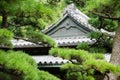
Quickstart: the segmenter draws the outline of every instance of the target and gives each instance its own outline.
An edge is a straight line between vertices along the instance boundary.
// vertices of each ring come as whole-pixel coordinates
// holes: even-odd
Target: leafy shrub
[[[2,68],[6,71],[10,71],[8,72],[15,74],[13,75],[17,75],[21,77],[22,78],[24,79],[22,80],[59,80],[59,79],[52,75],[46,72],[41,71],[37,69],[37,65],[35,61],[34,61],[32,57],[27,54],[24,53],[20,51],[14,52],[16,51],[11,51],[3,52],[5,51],[0,51],[0,64],[1,68]],[[47,78],[46,76],[47,74]]]
[[[0,15],[0,26],[2,22],[2,17]]]
[[[38,72],[39,75],[43,75],[41,76],[40,76],[39,80],[61,80],[56,77],[52,75],[47,72],[41,70],[41,71]]]
[[[48,3],[54,5],[55,5],[61,1],[62,0],[47,0]]]
[[[0,45],[11,47],[12,47],[11,39],[13,38],[13,33],[10,31],[6,29],[0,29]]]
[[[89,45],[87,43],[83,42],[84,43],[80,43],[79,46],[78,44],[76,48],[79,49],[88,50],[89,49]]]
[[[92,46],[88,45],[88,43],[80,43],[79,46],[78,44],[76,48],[79,49],[89,51],[91,53],[106,53],[106,49],[109,49],[107,48],[103,48],[96,45],[96,47],[94,46],[90,47]],[[98,43],[98,45],[99,45],[99,44]]]
[[[100,32],[91,32],[89,35],[90,38],[97,39],[101,36],[102,36],[102,33]]]
[[[89,52],[94,53],[98,53],[98,52],[102,53],[106,53],[106,49],[105,48],[93,47],[91,48],[89,48]]]
[[[104,56],[102,54],[94,53],[90,53],[86,51],[82,50],[78,50],[66,48],[52,48],[49,52],[50,54],[54,56],[55,55],[56,57],[56,55],[63,58],[67,59],[71,61],[71,63],[64,64],[61,69],[63,70],[67,70],[67,75],[66,73],[67,80],[70,80],[68,79],[72,80],[74,77],[74,80],[95,80],[93,76],[96,70],[103,74],[108,73],[106,72],[110,72],[116,74],[120,74],[120,66],[117,66],[107,62],[107,61],[104,60]],[[75,62],[71,60],[76,60]]]
[[[50,37],[42,33],[40,33],[33,31],[28,32],[26,33],[26,37],[33,42],[40,44],[38,43],[40,42],[47,43],[51,46],[53,47],[57,47],[57,45],[54,40]]]

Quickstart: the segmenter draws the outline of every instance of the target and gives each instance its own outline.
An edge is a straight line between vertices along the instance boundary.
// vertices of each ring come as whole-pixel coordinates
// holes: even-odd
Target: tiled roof
[[[60,46],[73,46],[83,42],[85,42],[89,44],[93,44],[96,40],[95,39],[91,39],[86,37],[80,37],[82,36],[78,37],[67,37],[57,38],[53,38],[56,43]],[[20,39],[16,40],[18,39],[13,39],[12,41],[11,39],[12,45],[13,43],[14,48],[20,48],[33,47],[45,47],[42,45],[38,45],[34,43]],[[1,47],[5,47],[7,46],[3,46]],[[47,45],[46,44],[46,46],[47,46]]]
[[[78,8],[73,5],[75,4],[71,4],[69,5],[65,8],[64,15],[66,14],[76,21],[77,23],[81,24],[85,27],[93,31],[97,31],[97,29],[91,26],[88,22],[88,21],[90,18],[79,10]]]
[[[85,27],[93,31],[99,31],[113,37],[115,34],[115,32],[109,32],[103,29],[99,30],[95,28],[88,23],[88,21],[90,18],[79,10],[78,8],[73,5],[75,4],[71,4],[67,6],[64,12],[64,15],[68,15],[69,16],[73,19],[78,23],[84,25],[84,27]]]
[[[38,65],[38,67],[61,67],[61,65],[67,63],[72,63],[70,61],[59,57],[55,57],[50,55],[43,55],[39,56],[32,56],[32,57],[36,62]],[[111,54],[106,54],[108,53],[104,54],[105,59],[108,63],[110,60]]]
[[[70,17],[76,22],[81,25],[81,23],[84,27],[93,31],[97,31],[99,30],[91,26],[88,22],[88,21],[90,18],[79,10],[78,8],[73,5],[75,4],[71,4],[67,6],[64,11],[63,16],[61,19],[59,19],[57,23],[54,23],[48,26],[48,28],[47,26],[45,30],[42,31],[45,33],[46,33],[50,30],[51,30],[55,27],[61,22],[68,16]]]
[[[40,44],[36,44],[32,42],[23,40],[24,39],[12,39],[11,41],[13,45],[14,48],[26,48],[30,47],[28,48],[33,47],[43,47],[43,45],[42,44],[38,45]],[[5,48],[10,48],[7,46],[1,45],[0,47]],[[45,46],[45,45],[44,44],[44,46]]]
[[[64,19],[68,17],[68,16],[78,24],[81,25],[85,26],[83,27],[90,30],[90,31],[94,31],[97,32],[95,31],[101,32],[107,34],[111,36],[115,35],[115,33],[111,32],[109,32],[103,29],[99,30],[95,28],[88,23],[88,21],[90,18],[79,10],[78,8],[73,5],[75,4],[71,4],[67,6],[64,11],[63,17],[59,20],[58,21],[57,23],[53,24],[48,27],[43,32],[47,34],[48,33],[50,32],[48,31],[52,31],[56,26],[57,28],[57,24],[58,26],[63,20],[64,22]],[[91,40],[91,39],[86,37],[84,38],[85,37],[81,38],[77,38],[80,36],[78,36],[74,38],[62,37],[64,38],[53,38],[58,45],[60,46],[64,46],[65,44],[65,46],[70,45],[68,46],[73,45],[75,45],[79,43],[86,42],[89,44],[91,44],[95,42],[95,40]]]
[[[55,67],[59,67],[63,64],[70,62],[70,61],[67,60],[59,57],[56,57],[48,55],[42,55],[40,56],[32,56],[34,60],[35,58],[35,60],[38,64],[39,67],[49,67],[54,66]]]
[[[78,37],[72,37],[58,38],[54,38],[55,42],[60,46],[70,46],[79,45],[77,44],[81,43],[85,42],[89,44],[93,44],[96,40],[95,39],[91,39],[86,37],[80,37],[82,36]]]
[[[64,22],[64,19],[68,16],[74,20],[76,22],[78,23],[76,24],[80,24],[81,26],[81,24],[86,28],[92,31],[97,31],[97,29],[93,27],[88,23],[89,17],[81,12],[79,9],[76,9],[78,8],[73,5],[75,4],[71,4],[69,5],[65,8],[63,17],[59,20],[58,21],[57,23],[53,24],[46,28],[43,32],[47,34],[47,33],[53,29],[55,26],[56,28],[58,24],[59,25],[63,20]],[[75,36],[71,37],[67,37],[53,38],[58,45],[61,46],[71,46],[76,45],[83,42],[87,42],[89,44],[93,44],[95,41],[95,39],[91,40],[90,38],[78,36],[74,37]]]
[[[36,46],[36,44],[31,42],[20,39],[16,40],[18,39],[15,39],[11,40],[11,41],[14,47],[25,47]]]

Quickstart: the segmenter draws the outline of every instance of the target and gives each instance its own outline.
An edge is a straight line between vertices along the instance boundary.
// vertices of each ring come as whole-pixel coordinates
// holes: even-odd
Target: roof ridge
[[[89,19],[89,17],[83,13],[72,3],[68,5],[64,10],[63,16],[65,14],[70,14],[74,13],[78,15],[81,14],[81,17],[83,17],[87,19]]]
[[[92,26],[88,23],[88,21],[90,18],[79,10],[72,2],[71,4],[66,7],[64,11],[63,16],[66,15],[70,16],[72,18],[80,24],[84,25],[85,27],[91,30],[96,31],[98,30]]]

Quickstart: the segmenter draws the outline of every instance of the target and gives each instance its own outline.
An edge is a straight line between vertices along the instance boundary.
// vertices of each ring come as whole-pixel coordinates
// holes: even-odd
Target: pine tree
[[[39,33],[41,29],[37,30],[39,29],[36,30],[34,26],[37,26],[30,23],[33,21],[37,19],[30,18],[28,18],[37,14],[41,15],[39,16],[41,17],[35,16],[36,18],[41,18],[46,17],[50,19],[52,14],[50,13],[50,9],[43,9],[45,6],[40,3],[39,3],[34,0],[0,0],[0,14],[2,17],[2,22],[1,27],[6,29],[0,29],[0,47],[5,46],[12,48],[14,47],[11,42],[12,39],[18,37],[21,39],[30,39],[28,40],[37,44],[39,44],[40,41],[46,43],[50,44],[50,45],[55,47],[56,45],[54,41],[49,37],[43,34],[44,33]],[[38,70],[37,67],[37,65],[34,60],[30,56],[23,52],[19,51],[6,51],[0,50],[0,75],[4,73],[10,74],[11,75],[18,76],[20,79],[25,80],[59,80],[58,78],[46,72]],[[23,33],[22,32],[18,30],[22,27],[20,26],[24,26],[26,27],[22,29],[24,32],[26,29],[25,36],[17,35],[16,34],[13,30],[14,28],[16,31],[20,33],[17,34]],[[17,21],[21,23],[14,22],[18,20],[16,19],[19,19],[19,21]],[[26,26],[30,25],[33,27],[27,27]],[[42,24],[43,25],[39,27],[41,27],[44,25]],[[38,10],[38,14],[37,11],[37,9]],[[36,24],[38,24],[37,23],[33,23]],[[5,79],[8,80],[8,78]],[[35,10],[36,12],[34,12]],[[22,16],[22,20],[21,18]],[[26,20],[27,18],[27,22]],[[43,22],[45,22],[44,20]],[[47,24],[47,21],[46,22]]]
[[[104,24],[104,19],[115,21],[116,21],[117,28],[116,33],[114,40],[113,46],[111,60],[109,61],[113,64],[118,65],[120,66],[120,53],[119,55],[120,49],[120,43],[119,45],[120,37],[120,13],[119,8],[120,10],[120,4],[119,4],[120,2],[117,0],[91,0],[87,2],[86,6],[86,10],[87,10],[91,13],[99,17],[99,21],[103,22]],[[110,80],[117,80],[118,76],[116,77],[115,78],[115,74],[114,76],[109,76],[110,78]],[[104,28],[104,25],[101,24],[103,28]],[[109,25],[112,25],[111,22]],[[112,28],[114,26],[110,27]]]

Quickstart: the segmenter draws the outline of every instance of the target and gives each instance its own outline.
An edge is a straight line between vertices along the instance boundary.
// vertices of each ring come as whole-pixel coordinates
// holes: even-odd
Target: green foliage
[[[48,44],[55,47],[56,46],[57,46],[55,42],[49,37],[44,35],[44,34],[38,32],[43,29],[48,25],[52,23],[52,22],[56,20],[61,16],[61,12],[63,9],[63,0],[61,3],[61,0],[59,5],[55,5],[49,4],[45,1],[37,0],[39,1],[31,0],[24,0],[20,1],[12,0],[13,1],[4,0],[2,1],[0,1],[1,10],[6,10],[4,11],[8,12],[8,23],[10,23],[9,27],[7,28],[10,30],[16,35],[14,36],[24,37],[28,39],[29,37],[32,41],[33,40],[33,42],[37,43],[41,41],[43,41],[43,43],[47,43],[48,41]],[[30,38],[30,35],[27,35],[27,38],[26,36],[26,32],[30,32],[31,36]],[[31,33],[28,29],[28,27],[32,27]],[[32,31],[38,31],[36,32],[32,34]],[[37,39],[32,40],[33,37]],[[7,8],[8,6],[12,6],[8,8]],[[5,4],[6,6],[2,5]],[[16,3],[21,3],[19,4]],[[35,36],[37,37],[34,37]],[[38,41],[35,41],[36,40]]]
[[[100,38],[101,35],[102,37],[102,33],[100,32],[91,32],[89,35],[90,38],[96,39]]]
[[[103,29],[110,31],[111,32],[116,31],[117,27],[118,26],[116,21],[111,20],[107,19],[104,19],[104,24],[102,24],[106,27]]]
[[[27,38],[33,42],[38,43],[39,45],[40,42],[47,43],[51,46],[53,47],[57,47],[57,45],[52,38],[42,33],[38,33],[36,30],[36,32],[34,31],[30,31],[32,32],[27,32],[26,35]]]
[[[87,0],[65,0],[65,2],[69,4],[72,3],[76,4],[78,7],[84,7]]]
[[[32,12],[35,11],[36,5],[37,5],[37,2],[35,0],[23,0],[21,1],[21,5],[19,5],[19,9],[21,9],[19,10],[20,12],[23,11],[23,12]],[[21,11],[20,10],[21,10]]]
[[[3,52],[5,51],[0,51],[0,64],[1,68],[5,69],[7,71],[11,71],[9,70],[13,71],[10,73],[13,73],[17,75],[18,75],[24,79],[22,80],[59,80],[59,79],[53,76],[46,72],[40,71],[37,69],[37,65],[35,61],[34,62],[33,58],[26,54],[20,51],[14,52],[16,51],[11,51]],[[47,76],[47,77],[45,76],[46,74]]]
[[[44,29],[46,27],[47,23],[46,22],[48,21],[44,21],[41,17],[39,20],[38,18],[38,25],[42,28],[40,29]]]
[[[41,30],[42,29],[43,29],[48,25],[52,23],[52,22],[56,20],[56,17],[60,16],[59,15],[59,10],[58,12],[59,7],[55,6],[52,6],[49,4],[38,2],[36,2],[34,6],[34,9],[32,11],[26,10],[23,11],[18,14],[17,13],[17,17],[13,19],[13,22],[17,23],[15,24],[26,25],[32,25],[32,27],[36,27]]]
[[[34,9],[34,5],[33,7],[35,0],[20,0],[22,1],[14,0],[2,0],[1,2],[0,0],[0,4],[1,10],[0,11],[3,12],[5,11],[6,12],[10,14],[14,14],[20,11],[24,11],[22,10],[26,11],[27,9],[27,12],[29,8],[29,11],[33,9]],[[32,3],[33,3],[33,4],[32,5]],[[10,6],[11,6],[11,7],[10,8]],[[31,9],[30,10],[30,8],[31,8]]]
[[[23,9],[21,9],[21,11],[15,15],[13,16],[9,16],[8,18],[8,22],[13,23],[11,24],[9,25],[9,29],[14,32],[14,34],[21,37],[22,36],[24,36],[24,31],[28,30],[26,28],[29,26],[33,28],[33,31],[38,30],[36,31],[41,30],[43,29],[50,24],[58,19],[59,16],[60,18],[61,14],[62,9],[63,11],[63,6],[55,5],[47,4],[44,0],[44,3],[43,3],[39,1],[35,3],[33,3],[32,4],[34,4],[34,6],[29,4],[31,4],[32,3],[31,2],[30,0],[27,4],[26,2],[28,1],[24,1],[23,4],[25,5],[21,6]],[[29,9],[29,7],[24,7],[28,5],[29,6],[33,6],[33,8]],[[14,25],[11,25],[13,24],[14,22]],[[29,10],[26,10],[27,9]]]
[[[92,17],[89,21],[90,24],[95,27],[99,29],[101,29],[101,28],[111,32],[115,31],[117,27],[117,25],[116,21],[111,20],[107,19],[100,18],[96,16],[92,16],[94,15],[90,16]]]
[[[111,52],[112,49],[113,39],[107,35],[104,34],[100,32],[91,32],[89,35],[90,38],[95,39],[96,39],[96,43],[95,43],[90,47],[88,51],[93,52],[99,52],[103,53],[107,52]]]
[[[38,72],[39,75],[43,75],[41,76],[40,76],[39,80],[61,80],[56,77],[52,75],[47,72],[41,70],[41,71]]]
[[[5,73],[1,72],[0,73],[0,79],[3,80],[11,80],[10,77],[11,76]]]
[[[48,3],[54,5],[58,4],[61,0],[47,0]]]
[[[111,4],[111,1],[110,3],[108,2],[112,0],[105,0],[107,1],[102,0],[98,0],[94,1],[95,0],[89,0],[88,2],[87,0],[86,8],[89,10],[95,9],[99,8],[99,10],[97,10],[97,11],[101,10],[100,11],[107,5]],[[91,4],[92,4],[92,5],[91,6]],[[87,7],[87,5],[88,5],[88,6]],[[100,9],[100,8],[101,8],[102,9]]]
[[[117,74],[120,74],[120,66],[117,66],[110,63],[108,63],[102,60],[90,60],[92,61],[87,60],[86,63],[85,61],[83,65],[85,65],[85,67],[91,67],[91,68],[95,67],[96,69],[97,70],[104,74],[105,72]]]
[[[82,50],[78,50],[66,48],[52,48],[49,52],[51,55],[56,56],[56,55],[69,60],[74,59],[75,59],[79,62],[81,62],[85,61],[89,59],[96,59],[96,57],[94,55],[90,54],[86,51]],[[102,55],[98,55],[102,57],[104,56]],[[102,59],[104,58],[100,58],[98,59]],[[97,54],[96,53],[96,55],[97,55]]]
[[[88,52],[83,50],[79,50],[64,48],[53,48],[48,52],[52,55],[55,56],[59,56],[63,58],[67,59],[71,61],[72,62],[64,65],[63,65],[61,69],[63,70],[67,70],[67,75],[66,73],[67,79],[67,80],[75,78],[73,79],[76,80],[95,80],[93,76],[96,70],[102,73],[103,74],[111,72],[112,73],[116,74],[120,74],[120,66],[117,66],[112,64],[105,61],[103,56],[102,54],[92,53],[88,53]]]
[[[90,70],[85,69],[85,67],[81,65],[71,64],[73,63],[70,63],[63,65],[61,69],[63,70],[67,70],[67,75],[66,73],[67,80],[74,80],[72,79],[77,80],[91,80],[88,76],[89,74],[89,76],[93,74],[94,74],[94,70],[92,69],[88,69]],[[86,74],[86,72],[87,72],[87,73]],[[94,80],[94,79],[93,78],[93,80]]]
[[[2,19],[1,15],[0,18],[0,24],[1,26]]]
[[[67,80],[74,80],[72,79],[77,80],[94,80],[94,79],[91,75],[95,74],[94,73],[94,70],[93,69],[89,69],[87,70],[84,66],[80,65],[78,65],[69,63],[64,65],[63,65],[61,69],[63,70],[67,70],[67,75],[66,73]],[[86,72],[87,72],[87,73],[86,74]],[[91,76],[91,77],[90,78],[90,76]]]
[[[98,44],[95,46],[90,47],[87,43],[83,44],[85,43],[82,43],[78,45],[77,48],[78,49],[80,49],[88,51],[92,53],[105,53],[107,51],[105,50],[109,48],[106,48],[98,47],[99,44]]]
[[[77,44],[79,45],[75,48],[79,49],[88,50],[89,48],[89,47],[88,43],[82,42],[84,43]]]
[[[56,21],[56,17],[59,15],[55,13],[57,12],[52,11],[56,9],[52,7],[51,8],[49,4],[44,4],[46,3],[43,4],[41,3],[36,6],[36,10],[33,15],[35,16],[36,21],[34,22],[37,22],[37,26],[42,29],[44,29],[49,23],[50,25],[52,21],[53,22],[55,19]],[[33,16],[33,18],[34,18],[34,17]]]
[[[94,18],[92,18],[94,17],[90,18],[89,23],[93,26],[97,28],[99,27],[100,23],[101,22],[97,19],[100,19],[98,17]]]
[[[3,11],[10,12],[14,11],[18,9],[18,5],[21,1],[14,0],[8,1],[10,0],[4,0],[0,1],[0,3],[1,11],[0,9],[1,13]],[[10,6],[11,6],[11,7],[10,8]],[[15,6],[17,7],[14,7]]]
[[[118,22],[117,22],[112,19],[108,19],[110,18],[106,19],[105,17],[114,17],[118,18],[120,16],[118,15],[120,12],[118,9],[120,8],[120,5],[119,5],[117,0],[104,0],[106,1],[102,0],[94,0],[96,1],[92,0],[90,0],[86,2],[86,6],[84,8],[85,11],[87,11],[86,13],[92,17],[89,22],[90,22],[92,26],[97,27],[99,29],[103,28],[104,29],[111,32],[117,31],[116,30],[118,26]],[[104,51],[106,50],[107,52],[111,52],[113,41],[112,41],[113,39],[105,35],[104,35],[97,41],[98,43],[96,44],[100,46],[93,45],[95,46],[89,51],[93,51],[91,52],[96,51],[94,52],[99,51]],[[94,35],[90,35],[92,36],[96,38],[96,37],[100,37],[99,35],[97,36],[96,34],[92,34]],[[100,48],[101,49],[97,49],[96,47]]]
[[[100,52],[101,53],[105,53],[106,51],[106,49],[101,47],[91,47],[93,48],[89,48],[89,52],[94,53]]]
[[[12,47],[11,39],[13,38],[13,33],[10,31],[6,29],[0,29],[0,45],[3,46],[7,46]]]
[[[100,59],[101,60],[105,59],[103,55],[104,54],[96,53],[92,53],[92,56],[96,59]]]
[[[78,47],[75,48],[88,51],[92,53],[105,53],[107,51],[105,50],[109,48],[104,48],[100,46],[97,46],[100,44],[98,44],[94,46],[95,45],[91,46],[86,43],[82,43],[76,46]]]
[[[120,12],[118,9],[120,8],[120,5],[118,3],[120,2],[117,0],[112,1],[114,0],[104,0],[106,1],[102,0],[98,0],[94,1],[95,0],[89,0],[88,2],[87,0],[86,6],[87,7],[85,7],[87,11],[92,11],[99,12],[99,13],[104,15],[105,14],[107,16],[112,16],[116,17],[114,16],[119,17],[119,15],[118,15]],[[113,6],[114,6],[114,7],[113,8]]]

